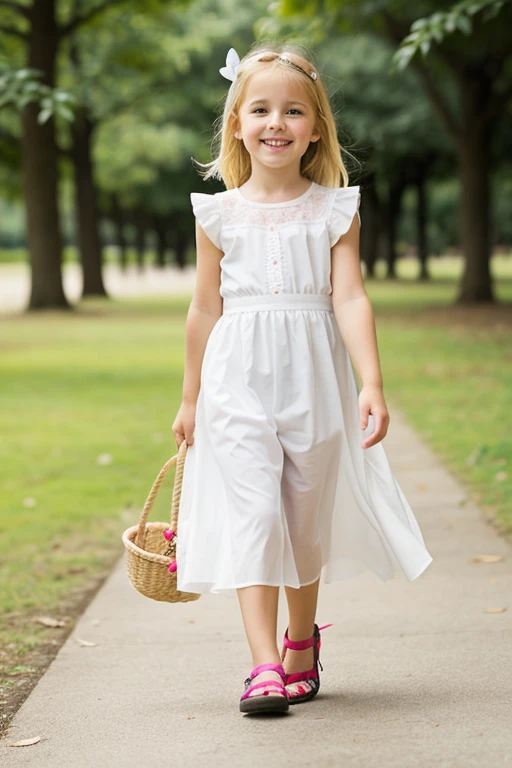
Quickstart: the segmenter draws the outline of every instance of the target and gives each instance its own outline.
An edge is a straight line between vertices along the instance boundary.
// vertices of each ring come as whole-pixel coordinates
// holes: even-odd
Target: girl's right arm
[[[195,426],[196,405],[199,393],[202,364],[207,341],[214,326],[222,314],[223,301],[220,292],[220,280],[221,274],[220,261],[224,254],[212,243],[196,219],[196,277],[194,294],[187,315],[186,334],[185,366],[182,398],[182,402],[172,428],[178,448],[185,438],[187,445],[192,445]]]

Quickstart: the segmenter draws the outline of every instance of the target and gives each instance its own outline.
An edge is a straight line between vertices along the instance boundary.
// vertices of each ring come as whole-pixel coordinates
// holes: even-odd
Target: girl
[[[400,570],[412,582],[432,561],[412,511],[392,473],[382,443],[389,426],[371,305],[363,284],[359,258],[359,186],[349,186],[333,115],[319,73],[300,48],[265,43],[257,46],[240,61],[232,48],[220,73],[231,80],[219,133],[220,152],[202,176],[222,178],[227,190],[214,194],[191,193],[196,222],[197,258],[196,290],[187,317],[183,400],[172,428],[178,447],[186,440],[187,450],[180,505],[177,550],[177,589],[199,593],[237,594],[254,666],[240,701],[241,712],[285,712],[291,704],[312,700],[319,690],[320,629],[315,622],[319,582],[345,579],[369,568],[384,581]],[[279,586],[284,586],[290,615],[281,656],[276,641]],[[350,360],[356,368],[362,385],[359,393]]]

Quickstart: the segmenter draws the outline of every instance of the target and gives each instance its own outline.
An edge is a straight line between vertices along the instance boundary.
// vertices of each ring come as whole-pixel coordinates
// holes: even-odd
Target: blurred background
[[[120,533],[135,522],[159,467],[177,451],[171,428],[181,400],[186,316],[195,281],[194,225],[189,192],[223,190],[222,183],[203,182],[191,160],[211,161],[212,128],[230,83],[219,74],[230,46],[242,57],[254,41],[267,38],[297,39],[311,48],[331,99],[351,184],[361,184],[361,264],[375,313],[385,393],[392,420],[395,406],[465,486],[492,525],[508,536],[512,528],[511,424],[512,382],[512,177],[512,6],[507,0],[447,2],[276,0],[182,0],[0,0],[0,364],[2,403],[0,418],[0,607],[4,620],[0,628],[0,701],[10,715],[46,667],[82,609],[122,552]],[[168,519],[172,477],[154,513],[154,519]]]

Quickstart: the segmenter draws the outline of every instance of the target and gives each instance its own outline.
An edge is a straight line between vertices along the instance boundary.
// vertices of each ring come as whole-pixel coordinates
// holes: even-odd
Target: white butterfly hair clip
[[[233,82],[236,78],[240,64],[240,59],[235,49],[230,47],[226,57],[226,66],[219,69],[220,74],[227,79]],[[285,55],[278,55],[277,59],[298,70],[310,77],[314,82],[318,76],[315,70],[308,72],[298,65]]]
[[[239,66],[240,66],[240,59],[235,49],[234,48],[230,48],[227,54],[226,59],[226,66],[219,69],[220,74],[227,79],[234,81],[236,78]]]

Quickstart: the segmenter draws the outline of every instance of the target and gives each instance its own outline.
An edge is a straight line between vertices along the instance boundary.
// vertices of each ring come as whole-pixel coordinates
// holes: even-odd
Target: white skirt
[[[410,582],[419,576],[432,561],[414,515],[391,470],[382,442],[364,450],[361,443],[374,431],[372,415],[365,431],[360,428],[357,381],[334,315],[331,296],[324,294],[284,294],[271,297],[252,295],[224,299],[224,310],[208,339],[203,360],[193,445],[187,449],[180,506],[177,545],[177,589],[193,592],[235,594],[234,589],[257,584],[298,588],[318,580],[327,583],[355,576],[369,569],[384,581],[401,571]]]

